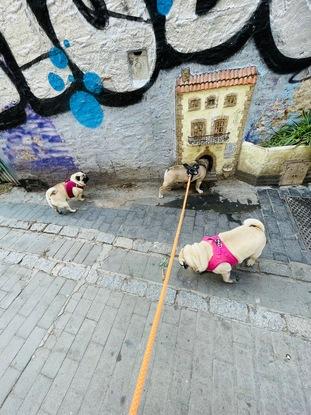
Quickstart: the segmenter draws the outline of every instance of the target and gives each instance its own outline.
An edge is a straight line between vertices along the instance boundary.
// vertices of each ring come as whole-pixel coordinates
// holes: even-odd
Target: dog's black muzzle
[[[188,264],[187,265],[184,261],[182,265],[184,269],[187,269],[189,267]]]

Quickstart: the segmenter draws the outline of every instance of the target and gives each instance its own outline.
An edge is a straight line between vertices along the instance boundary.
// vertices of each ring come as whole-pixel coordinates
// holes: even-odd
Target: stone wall
[[[258,75],[243,136],[246,141],[256,142],[268,138],[272,130],[311,106],[308,97],[311,57],[311,13],[309,0],[286,1],[282,0],[223,0],[208,2],[200,0],[108,0],[99,7],[91,0],[85,2],[66,0],[13,2],[9,0],[2,0],[0,6],[0,138],[1,158],[17,171],[18,177],[33,176],[51,182],[79,168],[88,171],[95,177],[128,179],[134,176],[141,178],[157,178],[176,158],[175,82],[183,67],[189,67],[192,74],[251,66],[256,66]]]

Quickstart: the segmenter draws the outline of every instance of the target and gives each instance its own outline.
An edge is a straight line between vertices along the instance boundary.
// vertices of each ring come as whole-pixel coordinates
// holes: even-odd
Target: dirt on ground
[[[0,194],[8,193],[12,189],[13,185],[9,183],[0,183]]]

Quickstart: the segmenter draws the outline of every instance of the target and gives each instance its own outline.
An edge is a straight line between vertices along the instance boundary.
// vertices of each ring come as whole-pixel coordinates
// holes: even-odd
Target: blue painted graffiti
[[[91,128],[96,128],[102,123],[104,116],[103,110],[98,102],[95,97],[90,94],[86,92],[81,91],[77,91],[71,96],[70,101],[70,109],[74,116],[80,123],[86,127]]]
[[[173,2],[173,0],[157,0],[157,10],[159,14],[166,16],[169,12],[172,6]]]
[[[102,92],[103,88],[102,81],[99,75],[94,72],[88,72],[84,74],[83,80],[85,88],[89,91],[93,93],[98,94]]]
[[[70,47],[70,43],[69,40],[65,39],[63,43],[65,48],[66,48]]]
[[[53,47],[49,52],[49,57],[51,61],[57,68],[62,69],[66,68],[68,64],[68,59],[64,52],[60,49],[56,47]]]
[[[0,146],[5,156],[9,161],[12,167],[18,167],[19,170],[33,171],[37,172],[41,170],[49,169],[51,171],[56,170],[63,170],[66,172],[78,170],[74,160],[69,154],[60,135],[58,134],[54,125],[50,119],[40,116],[33,111],[30,107],[26,107],[26,112],[27,118],[26,122],[18,127],[6,130],[1,133],[0,140]]]
[[[48,75],[48,80],[53,89],[54,89],[57,91],[61,91],[65,88],[65,84],[62,78],[58,75],[54,73],[50,72]]]
[[[85,89],[90,92],[81,91],[77,91],[70,97],[69,106],[74,117],[79,123],[88,128],[96,128],[101,124],[104,118],[104,112],[101,106],[93,94],[100,94],[103,90],[103,85],[100,76],[94,72],[86,72],[83,76],[83,82]],[[55,47],[50,50],[49,55],[52,63],[58,68],[65,69],[68,65],[68,60],[64,52]],[[57,74],[50,72],[48,75],[48,80],[51,86],[57,91],[62,91],[65,87],[65,81]],[[67,80],[70,84],[76,81],[73,75],[68,75]],[[70,47],[70,42],[66,39],[63,43],[66,48]]]

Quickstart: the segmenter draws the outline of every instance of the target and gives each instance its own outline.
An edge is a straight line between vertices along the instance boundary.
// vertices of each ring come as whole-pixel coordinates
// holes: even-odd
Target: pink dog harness
[[[83,189],[83,186],[80,186],[74,182],[70,180],[69,180],[65,182],[65,187],[68,197],[71,198],[75,197],[73,193],[73,188],[77,187]]]
[[[226,262],[233,266],[238,264],[238,260],[229,250],[224,243],[220,239],[219,235],[212,236],[205,236],[202,240],[210,243],[213,251],[213,255],[208,264],[206,271],[212,271],[220,264]]]

